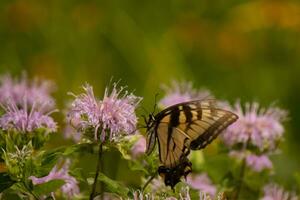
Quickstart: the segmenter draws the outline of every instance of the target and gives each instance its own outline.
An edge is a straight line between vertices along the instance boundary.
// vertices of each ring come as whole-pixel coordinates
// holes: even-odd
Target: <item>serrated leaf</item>
[[[106,184],[108,191],[109,189],[109,192],[115,193],[121,196],[127,196],[127,195],[129,191],[129,189],[125,186],[122,184],[114,180],[113,180],[101,173],[99,173],[98,180]]]
[[[51,181],[41,184],[35,185],[33,191],[33,192],[39,196],[42,195],[46,195],[57,190],[58,189],[63,185],[65,184],[65,181],[61,180],[51,180]]]
[[[10,188],[15,182],[15,181],[11,179],[8,173],[2,172],[4,173],[0,173],[0,193],[6,189]]]

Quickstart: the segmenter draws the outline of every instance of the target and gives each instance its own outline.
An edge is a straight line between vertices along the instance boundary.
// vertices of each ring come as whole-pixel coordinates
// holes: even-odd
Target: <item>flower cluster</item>
[[[192,83],[190,82],[179,82],[173,81],[172,80],[171,85],[172,86],[162,85],[162,89],[164,90],[166,94],[164,98],[162,98],[159,102],[159,106],[163,108],[183,102],[195,100],[200,100],[211,96],[211,93],[207,90],[198,90],[194,89]]]
[[[54,100],[50,95],[53,90],[53,84],[48,81],[40,81],[36,79],[32,82],[27,79],[25,75],[19,80],[18,79],[14,80],[9,74],[0,78],[0,105],[4,112],[4,113],[0,118],[0,128],[4,130],[13,130],[24,133],[25,132],[31,132],[37,129],[44,129],[48,132],[56,132],[57,126],[53,119],[50,115],[55,111],[54,106],[55,105]]]
[[[10,75],[8,74],[0,77],[0,103],[5,104],[9,100],[15,102],[17,106],[22,105],[25,97],[29,107],[36,104],[44,104],[49,110],[53,109],[55,105],[55,101],[51,95],[55,89],[54,84],[50,81],[40,80],[36,78],[34,81],[29,81],[24,73],[20,79],[15,79]]]
[[[28,178],[31,179],[33,184],[36,185],[48,182],[52,180],[63,180],[65,183],[61,188],[62,193],[66,195],[68,199],[73,199],[71,198],[78,194],[79,194],[80,191],[78,186],[78,182],[73,176],[69,175],[70,160],[68,158],[60,169],[58,166],[60,165],[58,165],[54,166],[54,167],[47,176],[43,177],[38,177],[32,176]]]
[[[134,158],[138,157],[140,155],[145,153],[146,151],[146,141],[145,137],[141,136],[132,147],[131,149],[131,153]]]
[[[266,169],[272,169],[273,167],[272,161],[270,159],[267,154],[265,154],[257,155],[250,151],[242,150],[244,151],[231,150],[229,154],[230,157],[240,160],[244,160],[245,158],[245,161],[248,167],[250,167],[253,171],[258,172],[260,172]]]
[[[43,105],[38,106],[34,102],[29,111],[28,108],[29,106],[25,98],[21,106],[17,106],[16,102],[12,101],[13,100],[8,101],[7,105],[1,105],[5,112],[0,118],[0,128],[4,130],[14,130],[23,133],[27,132],[31,132],[38,129],[42,129],[46,130],[46,133],[53,132],[57,131],[57,127],[56,123],[50,115],[57,110],[53,110],[49,112],[46,112]]]
[[[239,102],[232,106],[225,103],[219,107],[237,114],[240,118],[225,130],[221,137],[230,155],[215,158],[206,155],[206,151],[194,153],[190,159],[193,163],[193,173],[188,174],[174,189],[173,193],[164,183],[166,178],[174,179],[182,172],[173,167],[167,177],[161,176],[154,176],[146,181],[145,177],[154,174],[158,167],[159,157],[156,153],[151,156],[144,156],[146,149],[146,136],[137,133],[136,125],[138,120],[135,111],[142,99],[127,91],[125,87],[119,87],[115,82],[112,88],[105,88],[103,98],[96,98],[92,86],[85,84],[82,94],[72,94],[74,98],[67,108],[67,116],[65,120],[68,124],[65,135],[81,143],[55,149],[42,148],[51,135],[47,133],[57,132],[57,124],[50,115],[55,112],[54,101],[50,94],[54,90],[50,83],[36,80],[31,82],[24,75],[19,81],[7,75],[0,78],[0,156],[3,161],[5,171],[1,173],[1,192],[5,195],[12,192],[16,195],[28,198],[43,199],[47,194],[53,197],[61,195],[66,199],[85,198],[89,195],[90,199],[120,199],[149,200],[159,199],[174,200],[190,200],[195,198],[204,200],[233,198],[239,199],[248,192],[248,188],[254,191],[262,191],[259,197],[263,200],[295,200],[299,198],[294,194],[286,191],[281,187],[275,184],[269,184],[263,187],[267,183],[244,180],[249,174],[264,177],[260,180],[266,180],[264,176],[271,176],[270,170],[274,167],[269,156],[278,151],[278,144],[283,139],[284,129],[283,123],[287,116],[287,112],[274,106],[264,109],[257,103],[248,103],[243,107]],[[142,191],[127,186],[106,176],[103,170],[103,152],[108,155],[112,149],[119,151],[119,155],[127,162],[129,168],[144,175],[140,178]],[[172,82],[170,86],[162,86],[167,95],[159,102],[159,107],[164,108],[178,103],[195,100],[201,100],[211,96],[209,91],[193,89],[191,82]],[[97,141],[99,146],[97,158],[95,177],[86,177],[91,171],[82,173],[79,168],[71,170],[69,158],[57,163],[58,157],[72,155],[73,159],[85,153],[95,153]],[[205,136],[191,142],[199,142],[201,138],[205,141],[209,139],[216,125],[222,125],[223,119],[206,116],[214,113],[212,108],[202,119],[204,125],[194,131],[204,130]],[[169,137],[165,139],[158,136],[159,142],[159,153],[166,150],[163,145],[168,145]],[[81,185],[92,183],[91,194],[79,189],[79,180]],[[229,165],[230,157],[238,159],[243,162],[236,162],[234,166]],[[223,164],[228,164],[218,172],[214,171],[214,166]],[[167,153],[172,153],[176,156],[177,151],[172,151],[172,147],[167,146]],[[189,142],[179,140],[187,149]],[[220,149],[213,145],[212,150],[224,150],[224,146]],[[46,168],[48,175],[41,177],[37,177],[43,175]],[[170,162],[176,159],[170,156]],[[100,180],[103,184],[98,188]],[[181,133],[187,136],[191,133]],[[214,183],[218,179],[222,182]],[[173,140],[178,139],[172,135]],[[170,120],[175,116],[171,115]]]
[[[93,89],[91,86],[87,85],[84,87],[85,93],[75,96],[75,99],[72,104],[68,117],[70,122],[78,131],[83,132],[90,128],[94,128],[94,139],[97,140],[100,138],[101,141],[105,141],[106,139],[113,140],[117,139],[122,133],[129,134],[134,133],[136,129],[137,117],[135,114],[135,110],[142,98],[136,96],[131,93],[129,94],[122,86],[118,91],[117,84],[114,84],[112,91],[110,93],[108,88],[106,88],[103,100],[97,100],[93,93]],[[98,134],[99,129],[101,133],[99,137]]]
[[[214,186],[206,173],[202,173],[204,174],[193,175],[189,175],[187,178],[187,182],[190,187],[199,191],[199,195],[201,195],[201,193],[205,193],[209,195],[212,198],[214,198],[216,194],[217,190],[215,186]]]
[[[269,184],[264,187],[264,196],[260,199],[263,200],[298,200],[298,198],[295,194],[287,192],[283,188],[276,184]]]
[[[223,139],[225,144],[232,149],[229,155],[242,159],[246,159],[246,164],[250,167],[255,171],[259,172],[265,169],[272,169],[272,163],[269,158],[268,155],[274,152],[276,149],[283,136],[284,130],[282,123],[286,118],[287,112],[283,110],[276,107],[269,107],[268,109],[260,108],[259,103],[247,103],[244,110],[239,102],[237,102],[234,107],[227,107],[239,116],[238,121],[227,128],[223,135]],[[255,147],[256,151],[252,151]]]
[[[287,112],[276,107],[271,107],[267,109],[260,108],[259,103],[247,103],[245,106],[245,110],[244,112],[240,103],[236,103],[234,107],[229,109],[239,116],[239,120],[235,123],[230,126],[226,131],[223,136],[225,143],[230,146],[240,143],[245,145],[250,144],[258,148],[262,151],[266,149],[271,150],[276,148],[278,142],[282,137],[284,130],[282,123],[286,118]]]

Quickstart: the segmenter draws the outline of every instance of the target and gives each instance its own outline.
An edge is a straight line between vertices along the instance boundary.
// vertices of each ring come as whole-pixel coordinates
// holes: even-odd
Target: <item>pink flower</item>
[[[28,80],[25,74],[19,79],[14,79],[8,74],[0,77],[0,103],[5,104],[7,100],[11,100],[15,102],[17,106],[23,105],[24,98],[26,98],[28,103],[29,108],[35,104],[46,104],[48,110],[53,109],[55,105],[55,101],[51,95],[55,89],[54,85],[51,81],[39,80],[37,78],[32,81]]]
[[[204,174],[194,175],[189,175],[187,178],[187,184],[191,186],[191,188],[198,190],[199,190],[199,193],[203,192],[209,195],[210,195],[211,198],[214,198],[216,194],[217,189],[216,188],[212,183],[212,182],[206,173],[202,173]]]
[[[94,94],[93,89],[90,85],[87,85],[83,87],[83,88],[85,92],[77,96],[73,94],[72,94],[75,98],[76,99],[72,102],[70,110],[68,114],[68,118],[71,125],[75,127],[77,129],[85,129],[89,127],[98,127],[99,129],[101,116],[100,106],[100,102],[95,98]]]
[[[260,155],[260,156],[252,154],[246,157],[246,164],[255,171],[258,172],[260,172],[265,169],[272,169],[273,167],[273,165],[268,156],[264,155]]]
[[[95,140],[99,139],[98,132],[101,128],[101,133],[100,140],[104,141],[108,139],[112,141],[118,139],[122,135],[127,134],[133,134],[136,129],[137,117],[135,113],[135,110],[142,98],[135,96],[131,93],[130,94],[126,91],[124,91],[125,87],[121,87],[118,91],[116,83],[115,83],[111,92],[110,93],[106,87],[103,100],[98,100],[94,95],[92,86],[87,85],[84,87],[85,93],[78,95],[79,96],[74,95],[75,99],[72,104],[68,117],[69,121],[78,131],[83,132],[89,128],[93,128],[94,132]]]
[[[138,157],[140,155],[145,153],[146,149],[146,140],[142,135],[133,146],[131,149],[131,153],[133,157]]]
[[[68,199],[71,199],[76,195],[80,193],[77,180],[73,177],[69,175],[68,171],[69,171],[70,164],[70,160],[66,160],[63,166],[62,166],[59,170],[58,165],[54,166],[54,167],[47,176],[38,178],[34,176],[30,176],[29,179],[31,179],[33,184],[35,185],[42,184],[48,182],[52,180],[63,180],[66,182],[65,183],[61,188],[62,193],[65,194]]]
[[[111,92],[110,93],[107,87],[105,90],[105,94],[100,106],[101,112],[101,118],[103,130],[110,130],[110,140],[114,139],[118,137],[120,132],[124,132],[128,134],[134,133],[136,129],[137,117],[135,113],[136,108],[142,99],[143,98],[135,96],[131,92],[129,95],[128,91],[124,91],[125,87],[121,87],[118,91],[116,83],[115,83]],[[106,136],[105,131],[102,131],[102,141]]]
[[[244,111],[239,103],[237,102],[234,108],[229,108],[240,117],[240,118],[233,124],[226,129],[223,135],[223,139],[226,144],[231,147],[236,144],[242,144],[245,146],[248,144],[258,147],[262,151],[267,150],[271,150],[275,149],[278,141],[282,138],[284,130],[282,123],[285,118],[286,120],[287,112],[276,107],[271,107],[267,109],[259,108],[259,103],[247,103]]]
[[[264,187],[264,196],[260,199],[263,200],[298,200],[298,197],[294,194],[290,193],[286,191],[281,187],[279,185],[273,184],[269,184]]]
[[[81,138],[81,133],[78,131],[73,129],[75,128],[72,125],[68,124],[67,124],[65,128],[63,134],[64,132],[64,137],[67,139],[71,139],[75,142],[79,142]]]
[[[197,90],[193,89],[193,86],[191,82],[180,82],[172,81],[170,87],[165,85],[162,86],[163,91],[164,90],[166,94],[164,98],[160,100],[159,105],[163,108],[169,107],[169,106],[188,101],[196,100],[200,100],[205,98],[211,96],[209,91],[205,90]]]
[[[150,186],[151,186],[151,190],[153,193],[164,192],[168,189],[166,187],[164,183],[164,182],[160,176],[157,176],[159,177],[153,179]]]
[[[246,163],[246,165],[254,171],[256,172],[260,172],[266,169],[272,169],[273,167],[273,165],[271,161],[267,155],[265,154],[260,155],[256,155],[252,153],[249,151],[230,151],[229,156],[235,158],[239,160],[241,160],[245,159]]]
[[[28,110],[28,104],[25,97],[21,106],[17,106],[16,102],[12,100],[8,101],[7,105],[1,105],[5,112],[0,118],[0,127],[4,130],[14,130],[22,132],[31,132],[37,129],[45,129],[47,133],[56,131],[57,127],[56,123],[50,115],[57,110],[55,110],[48,112],[44,111],[47,106],[45,103],[39,106],[34,101],[32,104],[30,110]]]

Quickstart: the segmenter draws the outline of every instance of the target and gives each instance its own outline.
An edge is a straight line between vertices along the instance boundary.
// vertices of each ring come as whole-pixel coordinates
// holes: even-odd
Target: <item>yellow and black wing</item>
[[[176,166],[182,157],[188,155],[190,149],[195,150],[201,149],[213,141],[221,132],[223,130],[239,118],[232,112],[221,109],[216,106],[215,100],[207,99],[208,100],[195,101],[180,103],[165,109],[156,115],[148,131],[147,153],[153,150],[155,143],[155,138],[157,138],[159,146],[159,156],[162,164],[167,167],[172,167]]]

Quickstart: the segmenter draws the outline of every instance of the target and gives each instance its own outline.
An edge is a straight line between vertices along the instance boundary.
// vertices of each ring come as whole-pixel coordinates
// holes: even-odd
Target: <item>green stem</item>
[[[104,143],[100,142],[98,154],[98,157],[96,169],[94,180],[91,193],[90,196],[90,198],[88,199],[92,200],[93,200],[93,199],[95,196],[96,191],[97,181],[101,167],[102,163],[102,150],[103,144]]]
[[[239,177],[238,185],[236,191],[235,198],[232,199],[237,200],[238,200],[243,184],[244,181],[243,181],[245,173],[246,165],[246,158],[243,158],[242,162],[241,169]]]
[[[40,200],[40,198],[32,191],[31,190],[26,184],[27,183],[22,182],[24,183],[22,183],[25,188],[28,192],[29,194],[33,196],[35,200]]]
[[[150,183],[151,183],[154,178],[155,178],[156,174],[154,174],[145,184],[142,189],[143,192]]]

